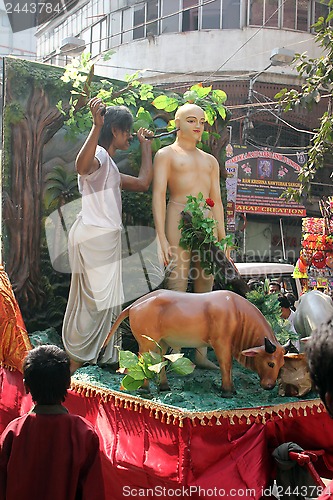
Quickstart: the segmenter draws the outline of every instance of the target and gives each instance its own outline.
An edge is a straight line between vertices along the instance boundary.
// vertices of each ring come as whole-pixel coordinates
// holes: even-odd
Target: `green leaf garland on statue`
[[[182,218],[178,227],[181,231],[181,235],[179,244],[183,248],[191,251],[196,250],[199,252],[201,265],[207,274],[216,274],[216,265],[213,260],[210,248],[213,245],[225,252],[227,246],[232,246],[232,236],[228,235],[223,240],[219,241],[215,235],[217,224],[214,218],[210,217],[210,212],[214,205],[214,201],[210,198],[204,198],[201,192],[196,196],[187,196],[187,202],[182,213],[188,213],[191,217],[191,223],[189,224]]]

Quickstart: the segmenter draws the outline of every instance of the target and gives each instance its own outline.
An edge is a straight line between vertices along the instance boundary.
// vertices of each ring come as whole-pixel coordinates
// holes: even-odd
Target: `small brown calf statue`
[[[268,390],[274,388],[280,368],[284,363],[284,349],[278,342],[268,322],[259,310],[246,299],[231,291],[219,290],[206,293],[188,293],[165,290],[157,290],[142,297],[125,309],[118,317],[104,343],[104,348],[123,320],[128,317],[132,332],[138,343],[140,353],[156,350],[156,346],[143,336],[148,336],[155,340],[162,348],[164,354],[169,346],[174,349],[185,347],[197,348],[210,345],[214,350],[220,369],[222,377],[222,396],[229,397],[235,392],[232,380],[232,358],[237,359],[240,363],[256,372],[259,376],[261,387]],[[165,374],[161,375],[160,390],[168,390],[169,386]]]

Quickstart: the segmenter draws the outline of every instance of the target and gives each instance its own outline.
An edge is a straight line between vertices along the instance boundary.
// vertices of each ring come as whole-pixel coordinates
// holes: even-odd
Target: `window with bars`
[[[313,17],[314,21],[316,21],[321,17],[322,17],[326,18],[328,15],[330,11],[329,2],[329,0],[316,0],[314,1],[313,10]]]
[[[119,11],[117,12],[113,12],[110,14],[109,33],[109,46],[110,48],[115,47],[121,44],[122,38],[121,39],[122,23],[122,13],[123,12]]]
[[[161,0],[161,34],[172,32],[178,32],[179,30],[180,7],[180,0]]]
[[[221,0],[214,0],[212,3],[203,4],[202,9],[202,29],[220,29],[221,17]]]
[[[198,8],[198,0],[183,0],[182,24],[182,32],[190,31],[194,31],[198,30],[198,17],[199,13]]]
[[[240,29],[240,16],[241,0],[223,0],[222,5],[222,29]]]
[[[284,29],[290,29],[304,32],[309,31],[312,24],[321,16],[326,17],[329,11],[328,0],[323,2],[320,0],[248,0],[248,24],[254,26],[274,27]]]
[[[94,57],[100,54],[101,50],[100,51],[101,41],[101,23],[96,23],[91,29],[91,38],[92,42],[91,47],[91,53],[92,57]]]
[[[133,39],[137,39],[142,38],[145,36],[145,9],[146,5],[144,4],[141,4],[134,6],[133,21]]]
[[[264,25],[268,27],[278,27],[279,23],[279,0],[266,0],[264,6]]]
[[[146,35],[150,34],[157,35],[158,35],[158,21],[157,21],[159,13],[158,10],[159,3],[158,0],[148,0],[147,2],[146,13],[146,25],[147,23],[146,31]]]
[[[132,9],[129,8],[122,11],[122,38],[121,43],[130,42],[133,38],[133,33],[131,28],[133,27],[132,14]]]
[[[145,3],[139,4],[134,7],[133,20],[133,39],[137,39],[142,38],[149,34],[158,35],[158,0],[148,0]]]

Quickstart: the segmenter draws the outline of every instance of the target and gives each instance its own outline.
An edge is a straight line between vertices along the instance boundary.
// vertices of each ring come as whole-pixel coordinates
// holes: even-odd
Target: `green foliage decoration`
[[[278,298],[278,294],[269,294],[269,281],[267,278],[262,286],[258,286],[255,290],[250,291],[246,294],[246,298],[260,310],[272,328],[279,343],[283,346],[289,340],[297,340],[299,336],[290,330],[288,321],[283,319],[281,316],[281,307]]]
[[[58,165],[53,168],[54,169],[45,176],[44,202],[47,209],[58,208],[72,201],[80,196],[78,189],[76,172],[67,170],[62,165]]]
[[[81,108],[79,112],[75,110],[79,100],[82,96],[88,103],[90,97],[100,97],[106,106],[119,105],[124,105],[128,106],[134,117],[133,131],[136,132],[141,127],[157,132],[154,118],[162,112],[164,117],[168,122],[167,131],[175,130],[174,114],[178,107],[188,102],[193,102],[204,109],[206,119],[209,125],[218,124],[219,131],[225,127],[230,115],[224,105],[228,96],[221,90],[212,90],[211,86],[205,87],[200,84],[193,85],[184,95],[168,91],[164,92],[156,89],[151,85],[140,82],[137,72],[127,77],[125,82],[94,77],[87,85],[92,66],[89,54],[85,53],[79,59],[74,59],[70,65],[66,66],[62,81],[72,86],[69,110],[65,110],[67,118],[65,125],[68,137],[72,139],[81,133],[88,132],[92,124],[91,116],[88,106]],[[123,193],[123,204],[124,218],[129,220],[133,223],[147,221],[147,225],[153,225],[153,219],[151,209],[151,192],[139,194],[135,193]],[[128,155],[128,159],[134,172],[138,172],[141,162],[141,153],[138,141],[133,141]],[[198,147],[210,153],[209,140],[212,133],[218,140],[220,133],[205,131]],[[174,141],[174,137],[167,137],[162,139],[153,139],[152,144],[153,155],[162,147]],[[58,102],[58,109],[62,110],[62,102]]]
[[[30,62],[23,59],[19,59],[8,57],[6,57],[5,64],[7,77],[11,82],[11,92],[14,99],[28,99],[27,89],[37,85],[46,91],[52,105],[57,103],[59,98],[65,99],[71,87],[69,82],[64,82],[61,78],[64,72],[63,68],[38,63],[30,64]]]
[[[122,194],[123,218],[124,225],[136,225],[151,226],[153,225],[152,204],[152,193],[150,189],[148,192],[144,193],[124,191]]]
[[[84,127],[90,128],[91,118],[87,119],[88,107],[83,108],[80,115],[76,110],[77,105],[82,96],[87,103],[90,97],[100,97],[106,106],[119,105],[125,105],[129,107],[135,117],[133,128],[135,132],[141,125],[155,132],[154,116],[156,116],[156,110],[165,112],[169,119],[168,129],[174,128],[174,114],[178,107],[188,102],[197,104],[204,109],[206,121],[211,126],[217,121],[221,122],[221,128],[225,126],[230,114],[224,105],[227,99],[226,93],[221,90],[212,90],[212,86],[204,87],[201,83],[191,86],[190,90],[182,95],[168,91],[163,92],[148,84],[140,82],[138,72],[126,77],[126,82],[94,78],[90,81],[89,76],[93,68],[89,53],[84,53],[80,59],[74,59],[71,64],[66,66],[64,74],[62,78],[63,82],[72,85],[69,116],[65,123],[70,137],[83,131]],[[162,146],[162,141],[154,144],[154,153]],[[58,102],[58,109],[62,110],[62,103]],[[207,131],[205,141],[210,137]]]
[[[9,185],[10,174],[11,150],[12,145],[11,142],[11,125],[14,125],[20,122],[24,117],[24,111],[21,103],[17,101],[14,101],[8,104],[4,109],[3,118],[3,139],[4,152],[3,156],[4,162],[2,176],[3,174],[2,183],[4,187]]]
[[[179,243],[182,248],[192,251],[196,249],[199,253],[201,265],[206,274],[215,274],[217,270],[210,251],[211,244],[224,252],[231,243],[232,234],[227,236],[219,242],[216,236],[217,221],[209,215],[211,209],[214,205],[214,201],[208,198],[205,200],[201,192],[196,196],[187,196],[187,202],[183,210],[184,213],[189,213],[191,217],[191,223],[189,224],[182,218],[178,227],[181,231],[181,235]]]
[[[17,101],[13,101],[6,106],[4,115],[4,119],[7,125],[11,124],[14,125],[20,122],[24,117],[24,111],[22,105]]]
[[[61,339],[61,333],[63,318],[67,303],[70,280],[70,274],[65,274],[55,271],[50,261],[45,234],[43,231],[41,249],[41,286],[44,292],[44,298],[43,303],[32,311],[24,310],[24,319],[27,330],[30,333],[40,330],[45,330],[50,327],[54,328]]]
[[[11,97],[10,102],[6,102],[3,115],[3,183],[4,189],[9,189],[10,183],[11,160],[12,156],[11,145],[11,134],[12,126],[21,122],[25,117],[25,106],[34,86],[43,88],[48,97],[51,105],[56,105],[60,97],[64,109],[66,109],[66,98],[70,90],[70,83],[63,82],[61,78],[64,72],[64,68],[52,67],[44,64],[36,63],[32,64],[25,60],[7,57],[5,59],[6,80],[10,83],[10,91]]]
[[[137,355],[130,351],[119,351],[119,366],[118,373],[125,374],[121,384],[121,390],[134,391],[144,386],[145,380],[153,381],[159,389],[161,369],[165,368],[166,372],[172,371],[177,374],[183,376],[187,375],[193,372],[195,366],[188,358],[184,357],[184,353],[172,354],[163,354],[161,346],[151,337],[142,335],[156,346],[157,350],[147,352]]]

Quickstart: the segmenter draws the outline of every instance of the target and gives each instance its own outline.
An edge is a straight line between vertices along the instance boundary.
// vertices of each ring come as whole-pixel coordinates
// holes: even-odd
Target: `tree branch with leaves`
[[[309,58],[306,53],[296,54],[294,64],[300,76],[304,81],[301,90],[292,89],[290,90],[284,89],[275,96],[285,111],[295,110],[305,108],[310,111],[323,99],[327,99],[327,109],[321,117],[319,127],[313,131],[308,151],[308,160],[305,165],[301,166],[298,178],[300,182],[299,190],[288,188],[285,193],[285,198],[300,201],[302,195],[310,193],[311,183],[320,169],[324,167],[326,163],[332,161],[333,145],[332,89],[333,83],[333,33],[330,22],[333,17],[333,10],[326,18],[320,17],[313,27],[316,33],[315,41],[322,49],[323,55],[317,58]],[[329,6],[333,8],[333,0],[329,0]]]

